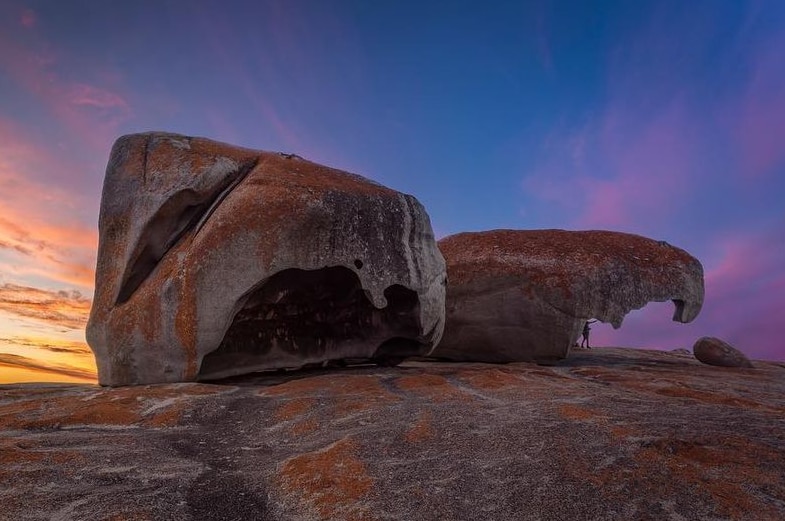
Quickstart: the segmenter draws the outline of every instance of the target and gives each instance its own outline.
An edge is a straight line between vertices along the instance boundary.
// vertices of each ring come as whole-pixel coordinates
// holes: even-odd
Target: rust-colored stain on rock
[[[646,520],[722,519],[748,521],[785,519],[785,367],[757,360],[754,370],[737,371],[705,365],[687,357],[645,350],[600,348],[578,351],[565,362],[546,369],[528,364],[493,365],[413,361],[394,368],[363,366],[296,373],[261,374],[216,385],[185,384],[112,389],[89,386],[0,386],[0,486],[3,518],[26,519],[33,503],[40,518],[123,519],[150,514],[154,519],[379,519],[438,521],[445,519],[488,521],[523,518],[534,512],[539,519]]]
[[[144,394],[128,389],[109,390],[87,388],[84,392],[70,396],[54,396],[42,401],[22,398],[11,402],[0,402],[0,428],[13,429],[56,429],[84,425],[104,425],[127,426],[141,424],[158,427],[175,425],[182,414],[183,402],[190,397],[211,394],[225,391],[220,387],[205,385],[190,385],[182,387],[166,386],[146,386]]]
[[[281,489],[290,499],[304,504],[312,509],[319,519],[371,520],[376,518],[363,503],[373,486],[373,480],[367,473],[365,464],[356,456],[357,442],[350,438],[344,438],[323,449],[293,457],[283,462],[276,480]]]
[[[275,414],[275,419],[279,421],[285,421],[295,419],[308,412],[313,408],[316,403],[316,399],[305,397],[307,398],[292,398],[281,405],[277,410]]]
[[[485,367],[480,369],[466,370],[459,372],[457,376],[474,388],[482,390],[489,390],[496,391],[504,389],[512,389],[518,387],[521,383],[521,379],[516,375],[510,372],[504,370],[491,367]]]
[[[471,395],[453,385],[448,379],[441,375],[432,374],[431,375],[403,376],[395,380],[395,385],[402,390],[416,394],[426,399],[438,402],[454,400],[467,401],[474,400]]]
[[[464,234],[457,234],[439,241],[439,246],[446,259],[453,259],[448,265],[448,279],[454,283],[463,283],[478,276],[520,274],[531,275],[535,282],[559,285],[565,292],[568,288],[565,281],[579,275],[570,271],[553,271],[556,266],[550,265],[547,270],[536,268],[538,261],[551,263],[552,259],[563,259],[565,269],[573,262],[584,266],[596,266],[610,262],[635,265],[643,258],[648,265],[663,268],[650,270],[652,274],[667,275],[669,266],[694,263],[694,259],[683,250],[636,235],[602,231],[526,230],[495,230],[472,235],[472,241],[464,241]],[[480,266],[470,259],[483,258],[490,252],[498,252],[496,260]],[[525,263],[519,264],[518,259],[525,259]]]
[[[312,399],[320,397],[326,400],[325,404],[330,407],[335,415],[344,416],[368,410],[399,401],[399,397],[391,393],[383,387],[376,376],[354,375],[342,376],[320,376],[309,378],[297,379],[264,389],[259,395],[270,397],[280,397],[296,395],[306,396]]]
[[[404,436],[407,442],[412,443],[418,443],[432,438],[436,432],[432,422],[432,415],[430,411],[427,410],[420,413],[417,420],[405,434]]]
[[[597,413],[586,408],[571,404],[563,404],[558,407],[559,414],[568,419],[573,420],[582,420],[595,419],[599,416]]]

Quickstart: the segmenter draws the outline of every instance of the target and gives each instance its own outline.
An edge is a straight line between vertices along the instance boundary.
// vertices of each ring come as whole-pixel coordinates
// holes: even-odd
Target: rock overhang
[[[506,361],[520,360],[550,362],[566,357],[586,321],[593,318],[620,327],[625,315],[653,301],[673,301],[674,307],[673,320],[681,322],[693,321],[701,309],[704,295],[703,269],[699,261],[683,250],[665,242],[625,233],[605,231],[525,230],[493,230],[485,232],[469,232],[447,237],[438,242],[446,259],[449,283],[447,299],[447,322],[444,339],[434,352],[434,356],[463,360]]]

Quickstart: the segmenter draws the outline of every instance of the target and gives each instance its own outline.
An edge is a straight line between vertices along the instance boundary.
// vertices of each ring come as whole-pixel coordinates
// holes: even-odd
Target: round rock
[[[752,368],[752,364],[746,355],[726,342],[716,337],[702,337],[696,341],[693,347],[693,352],[696,359],[705,364],[724,367],[731,367]]]

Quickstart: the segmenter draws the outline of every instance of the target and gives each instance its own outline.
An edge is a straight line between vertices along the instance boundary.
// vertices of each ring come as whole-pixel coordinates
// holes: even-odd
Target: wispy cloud
[[[51,156],[51,151],[28,138],[21,127],[0,117],[0,208],[0,264],[7,275],[31,273],[87,289],[93,285],[93,270],[97,240],[97,231],[93,226],[84,224],[85,210],[91,207],[97,210],[97,201],[88,202],[84,195],[46,181],[41,172],[59,172],[66,174],[77,167]]]
[[[35,12],[31,9],[24,9],[21,13],[19,19],[19,24],[28,29],[32,28],[36,25],[37,21],[37,16]]]
[[[52,364],[22,356],[5,353],[0,353],[0,365],[14,369],[24,369],[87,380],[96,380],[96,373],[92,371],[63,364]]]
[[[0,286],[0,310],[14,316],[40,321],[53,326],[74,330],[83,328],[86,324],[90,309],[91,301],[77,291],[50,291],[38,288],[22,286],[14,284],[6,283]]]
[[[54,353],[63,353],[87,356],[91,355],[91,351],[85,342],[40,337],[20,336],[14,336],[6,338],[0,337],[0,345],[18,347],[18,346],[45,350]]]
[[[649,117],[628,109],[622,104],[609,106],[600,118],[588,122],[582,128],[552,137],[547,145],[548,157],[538,170],[524,180],[525,190],[562,207],[567,217],[561,225],[578,228],[647,229],[652,222],[652,215],[666,217],[683,204],[695,174],[696,152],[688,139],[695,131],[686,104],[680,100],[674,101]]]
[[[718,253],[706,267],[706,294],[704,307],[695,322],[687,325],[668,323],[673,310],[671,303],[650,306],[628,317],[620,330],[616,331],[604,326],[596,327],[596,345],[622,345],[659,348],[691,348],[695,340],[702,336],[715,336],[730,342],[752,358],[783,360],[781,324],[777,317],[778,310],[785,309],[785,274],[781,269],[785,264],[785,243],[782,239],[785,222],[756,231],[731,233],[716,240]]]
[[[735,126],[736,132],[735,137],[741,148],[741,168],[744,173],[752,177],[772,174],[775,167],[785,168],[785,65],[785,29],[782,32],[766,39],[755,46],[756,52],[752,60],[750,77],[738,106]]]
[[[91,85],[80,83],[77,83],[66,86],[66,98],[70,104],[80,106],[88,106],[103,109],[116,109],[123,113],[130,113],[130,108],[126,100],[116,93]]]
[[[72,78],[72,73],[64,74],[62,70],[68,70],[68,57],[54,47],[37,29],[35,13],[22,20],[33,20],[24,26],[35,36],[25,38],[23,43],[11,33],[0,32],[0,68],[17,87],[47,108],[54,121],[60,125],[72,136],[77,136],[95,149],[100,150],[106,149],[116,134],[119,126],[133,117],[133,111],[125,96],[120,93],[118,85],[102,84],[102,79],[113,75],[102,74],[94,68],[89,77]]]
[[[608,56],[606,93],[602,102],[580,118],[565,118],[543,142],[539,164],[523,181],[523,188],[561,220],[553,225],[574,228],[608,228],[668,239],[677,233],[679,245],[700,256],[706,270],[706,301],[695,323],[684,325],[670,323],[671,304],[654,305],[630,315],[619,332],[600,326],[596,332],[599,343],[656,347],[690,347],[696,338],[709,334],[726,339],[754,357],[783,359],[781,324],[776,311],[785,307],[785,227],[780,206],[752,205],[743,213],[734,207],[741,198],[775,200],[783,185],[771,181],[785,170],[785,25],[769,23],[772,14],[749,6],[745,22],[707,11],[698,17],[694,9],[663,9],[646,16],[648,27],[634,27]],[[785,11],[773,14],[785,21]],[[707,72],[707,64],[720,64]]]

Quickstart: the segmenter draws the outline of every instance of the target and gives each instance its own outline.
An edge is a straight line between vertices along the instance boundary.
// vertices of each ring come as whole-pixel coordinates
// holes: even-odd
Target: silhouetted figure
[[[590,329],[590,324],[597,322],[597,320],[593,320],[585,322],[582,333],[582,339],[580,347],[585,347],[591,349],[589,342],[589,338],[591,327]]]

